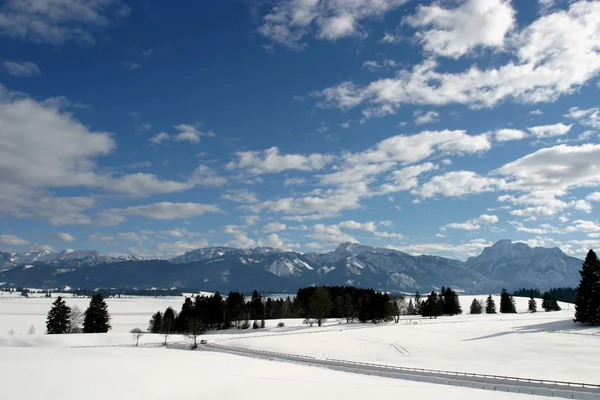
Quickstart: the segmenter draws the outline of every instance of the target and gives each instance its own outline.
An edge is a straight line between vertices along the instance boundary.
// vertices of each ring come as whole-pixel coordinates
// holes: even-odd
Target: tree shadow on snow
[[[471,341],[480,340],[504,336],[512,334],[525,334],[545,332],[552,333],[571,334],[575,334],[589,336],[600,336],[600,328],[592,326],[575,323],[571,320],[565,320],[561,321],[554,321],[537,324],[495,333],[475,338],[465,339],[462,341]]]

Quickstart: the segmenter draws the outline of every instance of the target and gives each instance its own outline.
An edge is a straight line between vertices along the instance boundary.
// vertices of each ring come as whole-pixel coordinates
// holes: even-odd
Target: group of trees
[[[85,333],[107,333],[111,328],[108,307],[101,294],[95,294],[92,298],[86,311],[82,313],[78,306],[69,307],[63,298],[59,296],[53,303],[47,315],[47,319],[46,326],[48,334]]]
[[[576,311],[574,321],[582,323],[587,323],[595,325],[600,325],[600,261],[594,251],[590,250],[587,255],[580,272],[581,278],[580,284],[577,289],[575,304]]]
[[[481,314],[484,312],[487,314],[497,314],[497,309],[496,304],[492,296],[490,294],[485,301],[481,301],[475,298],[472,302],[470,306],[470,314]],[[516,305],[513,296],[508,293],[506,289],[502,289],[500,297],[500,313],[516,313]]]
[[[415,305],[413,305],[413,314],[419,314],[424,317],[437,318],[437,316],[446,315],[455,315],[462,314],[462,308],[461,308],[458,294],[450,288],[441,287],[442,288],[439,294],[434,291],[432,291],[424,302],[420,302],[420,296],[415,296]],[[411,306],[410,301],[409,303],[409,309]]]
[[[546,312],[551,311],[560,311],[562,307],[558,306],[559,296],[562,301],[570,302],[574,301],[575,290],[571,288],[554,288],[546,291],[542,294],[539,289],[527,289],[523,288],[514,292],[513,295],[517,297],[529,297],[528,310],[531,312],[537,312],[537,302],[534,298],[542,298],[542,307]],[[569,299],[573,296],[573,300]]]

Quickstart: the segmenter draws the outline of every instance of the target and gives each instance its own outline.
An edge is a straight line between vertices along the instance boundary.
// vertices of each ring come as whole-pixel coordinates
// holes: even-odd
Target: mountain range
[[[148,260],[134,256],[110,257],[95,251],[79,251],[67,250],[60,253],[41,251],[20,254],[0,252],[0,285],[48,288],[99,288],[141,289],[158,288],[188,288],[226,292],[232,290],[246,292],[256,289],[267,292],[294,292],[300,287],[311,285],[351,285],[397,292],[414,292],[418,290],[424,293],[442,286],[449,286],[467,292],[491,292],[505,288],[513,290],[521,287],[547,289],[553,287],[578,286],[579,274],[583,261],[565,254],[558,248],[531,247],[524,243],[514,243],[509,240],[502,240],[483,250],[479,256],[463,261],[428,255],[413,256],[400,251],[351,243],[343,243],[333,251],[326,253],[300,253],[265,247],[242,249],[227,247],[213,247],[198,249],[167,260]]]

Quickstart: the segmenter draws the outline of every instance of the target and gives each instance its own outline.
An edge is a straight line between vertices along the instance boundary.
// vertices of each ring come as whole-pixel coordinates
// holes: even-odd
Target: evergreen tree
[[[262,298],[257,291],[258,290],[254,290],[254,291],[251,298],[250,305],[250,319],[257,320],[262,319],[263,315],[263,307]]]
[[[437,316],[441,316],[443,312],[442,307],[442,303],[439,297],[435,291],[432,291],[425,302],[423,303],[422,308],[422,317],[428,317],[432,318],[433,317],[437,318]]]
[[[194,304],[191,298],[186,297],[182,306],[181,311],[178,315],[175,322],[174,331],[177,332],[184,333],[186,330],[190,319],[194,317],[195,312],[194,308]]]
[[[317,287],[310,298],[309,303],[309,307],[307,317],[315,319],[318,325],[321,326],[330,313],[332,308],[332,304],[331,299],[329,292],[326,288],[322,287]]]
[[[354,303],[352,297],[349,293],[346,293],[344,297],[344,318],[346,318],[346,323],[352,322],[354,321],[355,315]]]
[[[497,313],[496,309],[496,305],[491,295],[489,295],[486,301],[486,309],[485,307],[486,314],[495,314]]]
[[[162,325],[162,313],[159,311],[154,314],[149,322],[148,332],[155,334],[161,333]]]
[[[580,272],[581,280],[577,289],[575,305],[576,311],[574,321],[582,323],[600,324],[600,261],[593,250],[589,250]]]
[[[481,314],[482,312],[482,306],[480,302],[475,298],[474,298],[471,304],[470,309],[470,314]]]
[[[418,290],[415,294],[414,299],[415,315],[422,315],[422,302],[420,294]]]
[[[528,304],[528,311],[532,313],[535,313],[537,310],[537,303],[533,296],[531,296],[529,301]]]
[[[413,304],[413,302],[411,298],[407,307],[407,311],[408,315],[416,315],[416,310]]]
[[[551,311],[552,305],[552,298],[549,292],[547,291],[545,292],[544,293],[542,299],[542,307],[546,312]]]
[[[445,288],[443,292],[441,292],[440,296],[443,314],[454,315],[462,314],[462,308],[461,308],[458,294],[449,287]]]
[[[69,332],[69,326],[71,309],[67,306],[65,301],[59,296],[53,303],[51,308],[47,315],[47,321],[46,326],[48,334],[64,334]]]
[[[111,329],[110,320],[110,316],[108,311],[108,307],[101,294],[99,293],[92,297],[89,307],[85,312],[83,327],[83,333],[106,333]]]
[[[501,295],[500,298],[500,312],[503,313],[516,313],[516,307],[515,302],[513,298],[506,290],[507,289],[502,289]]]
[[[554,297],[552,297],[551,300],[551,304],[550,304],[552,312],[553,311],[561,311],[561,307],[559,306],[556,298]]]

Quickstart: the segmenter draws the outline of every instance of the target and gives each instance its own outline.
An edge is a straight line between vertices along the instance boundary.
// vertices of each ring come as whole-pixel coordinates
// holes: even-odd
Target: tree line
[[[574,304],[576,296],[576,289],[572,288],[553,288],[547,291],[542,294],[538,288],[531,288],[529,289],[523,288],[514,292],[513,295],[517,297],[529,297],[531,303],[531,299],[538,298],[543,298],[543,308],[547,311],[560,311],[561,309],[557,302],[560,301]]]
[[[91,299],[89,306],[85,312],[81,312],[78,306],[69,307],[63,298],[59,296],[53,303],[47,315],[46,329],[48,334],[87,333],[106,333],[111,329],[110,320],[110,315],[108,311],[108,307],[101,294],[95,294]]]

